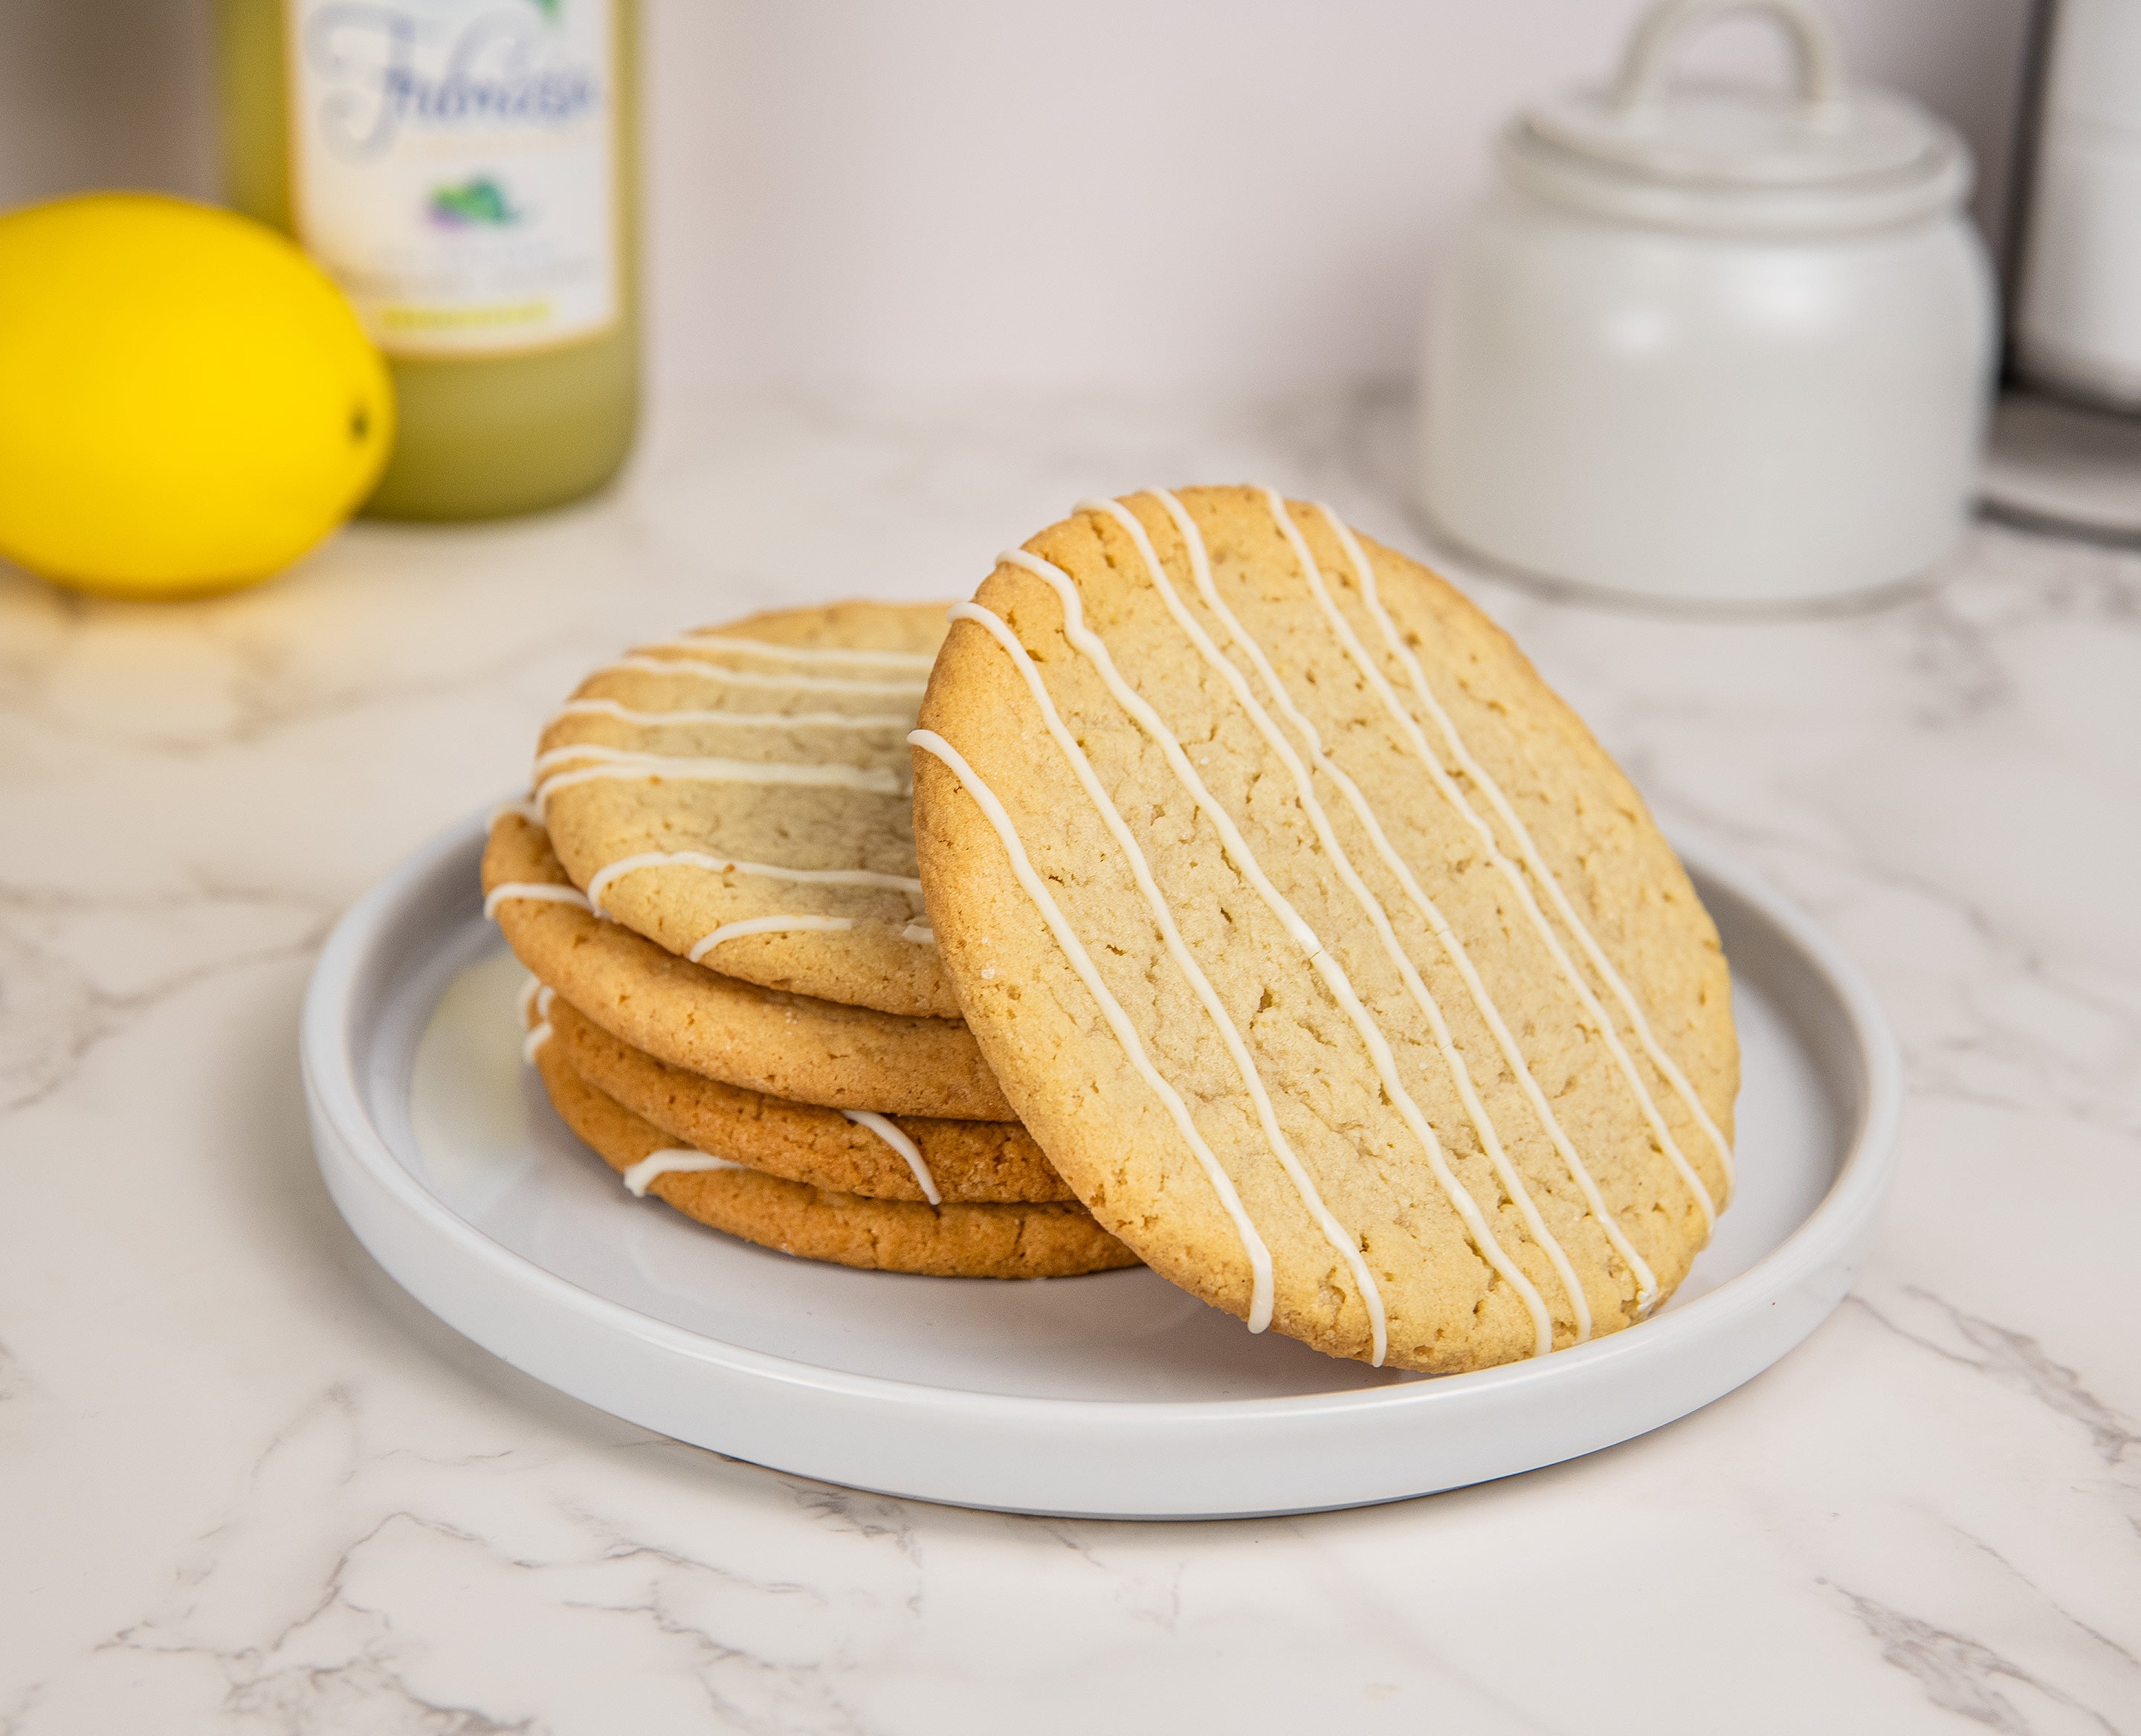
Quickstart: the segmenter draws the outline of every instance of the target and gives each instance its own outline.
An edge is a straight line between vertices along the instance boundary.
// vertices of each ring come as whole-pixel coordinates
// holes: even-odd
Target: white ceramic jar
[[[1431,306],[1424,381],[1420,487],[1424,509],[1445,535],[1497,562],[1542,577],[1633,596],[1705,604],[1774,603],[1848,594],[1922,573],[1956,540],[1970,504],[1995,357],[1995,288],[1983,247],[1961,212],[1971,173],[1966,149],[1949,129],[1902,98],[1845,87],[1831,29],[1805,0],[1666,0],[1640,26],[1613,90],[1563,99],[1519,116],[1499,142],[1496,184],[1454,236]],[[1690,29],[1717,13],[1754,10],[1785,27],[1795,52],[1798,90],[1791,95],[1667,86],[1670,54]]]

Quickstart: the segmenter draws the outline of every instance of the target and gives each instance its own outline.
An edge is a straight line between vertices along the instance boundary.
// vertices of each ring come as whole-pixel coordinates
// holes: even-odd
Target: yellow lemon
[[[357,509],[375,483],[392,441],[393,398],[388,372],[339,290],[314,263],[278,232],[224,210],[154,194],[100,194],[57,200],[0,217],[0,554],[62,585],[135,597],[191,595],[247,584],[288,566]]]

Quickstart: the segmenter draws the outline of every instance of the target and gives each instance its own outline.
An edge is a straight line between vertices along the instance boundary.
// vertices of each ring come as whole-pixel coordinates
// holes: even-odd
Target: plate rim
[[[452,824],[397,863],[338,919],[309,979],[301,1015],[300,1064],[308,1100],[372,1182],[467,1254],[601,1324],[694,1361],[770,1384],[805,1388],[826,1397],[942,1413],[948,1421],[1068,1422],[1105,1411],[1189,1426],[1449,1409],[1623,1361],[1653,1360],[1802,1283],[1867,1229],[1892,1180],[1904,1094],[1901,1053],[1884,1011],[1858,967],[1813,922],[1753,870],[1704,845],[1670,838],[1684,865],[1747,902],[1799,947],[1847,1011],[1863,1094],[1836,1174],[1819,1202],[1777,1247],[1744,1271],[1679,1309],[1577,1346],[1493,1368],[1381,1387],[1310,1394],[1197,1399],[1100,1399],[996,1393],[841,1370],[741,1345],[659,1319],[548,1270],[485,1232],[424,1187],[396,1157],[367,1111],[357,1076],[352,992],[386,932],[446,861],[480,844],[496,804]],[[330,1159],[316,1138],[315,1158],[325,1176]]]

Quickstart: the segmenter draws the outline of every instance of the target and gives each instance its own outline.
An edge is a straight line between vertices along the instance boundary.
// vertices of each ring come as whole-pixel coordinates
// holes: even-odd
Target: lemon
[[[346,301],[322,271],[278,232],[226,211],[157,194],[99,194],[57,200],[0,217],[0,555],[63,585],[133,597],[170,597],[230,588],[267,577],[296,560],[356,509],[376,481],[392,441],[393,403],[389,375]]]

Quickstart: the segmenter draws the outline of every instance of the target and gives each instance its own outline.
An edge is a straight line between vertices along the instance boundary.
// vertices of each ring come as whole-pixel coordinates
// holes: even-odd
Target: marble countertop
[[[333,917],[399,856],[522,775],[536,724],[588,663],[632,637],[819,594],[949,595],[1082,494],[1244,476],[1326,498],[1372,534],[1419,548],[1400,506],[1405,405],[1372,391],[1221,407],[1010,400],[899,410],[775,397],[664,425],[624,487],[589,508],[493,529],[356,528],[276,586],[185,607],[92,603],[0,573],[0,1733],[362,1732],[372,1736],[1197,1729],[1507,1732],[2141,1732],[2141,556],[1982,527],[1932,584],[1883,607],[1788,620],[1705,623],[1560,602],[1453,567],[1621,757],[1669,827],[1736,851],[1809,909],[1867,969],[1901,1030],[1912,1089],[1898,1187],[1857,1294],[1782,1365],[1705,1411],[1620,1448],[1496,1484],[1351,1514],[1192,1526],[1025,1520],[854,1494],[671,1443],[540,1387],[437,1324],[376,1268],[337,1217],[311,1163],[295,1061],[295,1015],[310,961]]]

